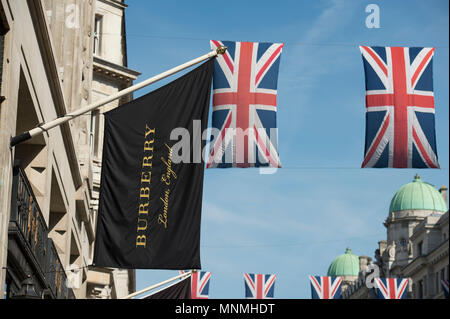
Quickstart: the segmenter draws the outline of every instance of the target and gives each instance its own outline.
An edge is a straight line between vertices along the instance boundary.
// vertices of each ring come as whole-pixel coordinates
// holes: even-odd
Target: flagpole
[[[171,278],[164,281],[148,287],[141,290],[128,295],[120,298],[121,299],[130,299],[136,296],[148,291],[159,287],[163,285],[173,281],[177,279],[190,276],[192,273],[192,271],[188,271],[188,272],[181,274]]]
[[[215,57],[220,54],[224,54],[227,48],[226,46],[221,46],[214,50],[210,51],[210,52],[176,67],[152,77],[109,96],[101,100],[79,109],[64,116],[53,120],[47,123],[40,124],[36,127],[11,138],[10,145],[11,147],[28,140],[35,136],[47,131],[50,129],[60,125],[81,115],[96,109],[108,103],[158,81],[183,70],[187,68],[210,58]]]

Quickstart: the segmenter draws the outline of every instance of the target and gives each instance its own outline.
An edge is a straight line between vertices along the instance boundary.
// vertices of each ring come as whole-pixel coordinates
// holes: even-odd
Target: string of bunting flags
[[[187,276],[151,294],[140,299],[209,299],[209,292],[211,276],[211,272],[201,271],[180,271],[180,274],[187,274]],[[246,299],[271,299],[275,298],[275,283],[277,276],[276,274],[264,274],[244,273],[244,290]],[[309,279],[311,286],[311,299],[342,299],[341,291],[344,278],[339,276],[314,276],[310,275]],[[407,295],[409,279],[405,278],[374,278],[375,287],[369,289],[373,296],[379,299],[406,299]],[[441,282],[444,292],[446,298],[448,298],[448,280],[442,280]],[[178,276],[173,279],[177,279]]]
[[[278,73],[284,44],[210,40],[211,50],[227,49],[200,66],[168,84],[105,114],[105,126],[100,198],[94,258],[94,266],[148,269],[201,269],[200,254],[200,229],[204,168],[219,168],[282,167],[278,151],[277,102]],[[366,82],[366,125],[365,148],[361,168],[439,168],[436,149],[434,99],[432,76],[432,61],[435,48],[381,47],[360,46]],[[198,271],[180,282],[167,288],[186,298],[208,298],[211,272]],[[273,298],[276,275],[267,275],[244,273],[245,298]],[[310,276],[312,299],[340,299],[342,277]],[[377,279],[378,296],[387,299],[405,298],[407,279]],[[204,152],[211,87],[212,86],[212,120],[209,152]],[[163,290],[147,298],[168,297]]]

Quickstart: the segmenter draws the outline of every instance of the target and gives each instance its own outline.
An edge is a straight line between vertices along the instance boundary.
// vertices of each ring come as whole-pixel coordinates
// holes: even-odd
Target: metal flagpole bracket
[[[222,55],[226,52],[227,48],[226,46],[219,46],[216,50],[217,54],[220,55],[218,54]]]
[[[18,144],[26,141],[32,138],[29,132],[27,131],[13,137],[11,137],[10,142],[10,148],[11,148]]]
[[[10,148],[14,147],[16,145],[28,140],[32,138],[32,137],[29,131],[25,132],[24,132],[16,136],[10,138]],[[42,122],[35,126],[35,129],[41,129],[43,133],[44,132],[47,132],[47,128],[46,130],[45,127],[42,126],[46,123]]]

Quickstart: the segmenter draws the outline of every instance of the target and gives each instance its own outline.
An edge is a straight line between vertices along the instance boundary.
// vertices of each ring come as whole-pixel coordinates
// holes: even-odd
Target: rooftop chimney
[[[439,191],[442,195],[446,204],[447,204],[447,208],[448,207],[447,196],[447,192],[448,188],[444,185],[439,189]]]

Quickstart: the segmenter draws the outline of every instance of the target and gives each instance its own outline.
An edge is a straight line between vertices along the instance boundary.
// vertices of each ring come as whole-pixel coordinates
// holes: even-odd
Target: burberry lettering
[[[136,244],[136,248],[146,248],[147,245],[149,209],[150,195],[150,189],[152,169],[152,162],[154,149],[155,133],[155,128],[151,129],[146,123],[145,130],[145,138],[143,150],[140,185],[137,224]]]

